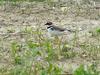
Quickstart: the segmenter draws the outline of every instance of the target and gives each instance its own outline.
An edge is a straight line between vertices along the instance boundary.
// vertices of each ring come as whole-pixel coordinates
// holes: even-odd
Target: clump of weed
[[[23,30],[22,32],[30,34],[32,34],[33,30],[32,27],[30,27],[26,26]]]
[[[96,31],[98,33],[100,33],[100,28],[97,28]]]
[[[38,51],[39,44],[35,43],[34,42],[29,40],[28,42],[27,40],[27,44],[29,51],[29,53],[30,51],[33,57],[34,57],[38,55],[39,53],[39,49]]]
[[[35,68],[36,68],[35,73],[37,69],[37,74],[39,74],[39,75],[60,75],[62,73],[62,69],[58,67],[57,65],[54,65],[53,63],[50,63],[49,61],[48,66],[45,66],[44,68],[42,64],[40,64],[39,63],[37,65],[35,65]],[[36,73],[35,74],[36,74]]]
[[[98,37],[100,34],[100,28],[96,28],[94,31],[90,31],[88,32],[92,34],[92,37]]]
[[[100,75],[100,71],[97,70],[97,65],[96,64],[92,64],[92,65],[85,67],[84,65],[80,65],[79,68],[78,68],[75,70],[73,75]]]
[[[11,56],[13,57],[15,65],[16,64],[21,64],[22,63],[21,59],[22,61],[21,56],[19,53],[21,48],[21,46],[17,43],[19,42],[14,41],[13,43],[12,41],[11,48]]]
[[[47,54],[46,59],[48,61],[50,61],[56,58],[56,55],[55,50],[51,41],[50,40],[46,40],[44,46],[45,46],[45,50]]]

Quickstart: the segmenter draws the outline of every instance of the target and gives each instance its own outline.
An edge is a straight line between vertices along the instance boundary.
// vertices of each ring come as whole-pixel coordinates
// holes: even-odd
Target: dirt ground
[[[87,41],[93,43],[97,44],[99,47],[100,50],[100,41],[98,41],[94,38],[91,37],[92,34],[89,32],[94,31],[95,31],[96,28],[100,28],[100,8],[98,9],[95,8],[95,6],[82,5],[80,8],[76,7],[73,7],[76,5],[69,5],[66,3],[65,2],[64,6],[58,6],[62,4],[58,3],[55,7],[49,5],[55,5],[53,4],[48,5],[47,3],[26,2],[12,3],[6,2],[2,4],[0,6],[0,67],[10,67],[12,66],[10,62],[11,61],[11,57],[9,53],[10,47],[10,43],[15,40],[20,41],[18,42],[23,42],[23,38],[25,38],[24,39],[28,37],[28,35],[26,35],[23,37],[21,37],[20,34],[23,33],[24,35],[24,31],[26,27],[31,27],[34,32],[37,29],[35,28],[40,28],[44,33],[43,35],[47,34],[46,33],[46,30],[42,30],[42,29],[46,29],[45,28],[44,24],[48,21],[52,21],[55,24],[62,27],[78,31],[78,35],[80,43],[83,43]],[[81,56],[76,56],[75,58],[60,60],[62,61],[57,61],[56,64],[58,64],[61,68],[62,66],[64,70],[69,72],[74,70],[81,64],[91,64],[91,63],[96,61],[100,62],[100,53],[97,57],[96,59],[94,55],[94,60],[92,57],[88,57],[88,54],[84,54]],[[73,33],[66,35],[65,39],[70,40],[72,39],[74,34]],[[80,47],[76,47],[75,46],[74,51],[81,53],[83,52],[81,48],[80,50]],[[35,38],[33,37],[29,37],[33,39]],[[65,65],[70,65],[70,67],[68,66]],[[99,65],[100,67],[100,64]]]

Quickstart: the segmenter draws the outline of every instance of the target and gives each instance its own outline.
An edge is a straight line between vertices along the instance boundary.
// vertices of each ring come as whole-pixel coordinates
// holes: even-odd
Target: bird
[[[59,36],[67,33],[65,32],[67,31],[71,32],[72,31],[64,28],[62,28],[53,24],[53,22],[49,22],[45,23],[45,24],[47,28],[48,33],[53,36]]]

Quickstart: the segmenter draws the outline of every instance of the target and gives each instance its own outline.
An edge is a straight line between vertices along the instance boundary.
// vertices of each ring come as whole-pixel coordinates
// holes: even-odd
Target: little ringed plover
[[[72,31],[70,30],[68,30],[64,28],[61,28],[57,26],[53,25],[53,23],[51,22],[47,22],[45,25],[47,26],[47,30],[52,36],[56,36],[63,35],[66,30],[70,32]]]

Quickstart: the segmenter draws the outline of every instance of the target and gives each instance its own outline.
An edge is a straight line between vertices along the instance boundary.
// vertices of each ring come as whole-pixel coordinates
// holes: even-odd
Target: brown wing
[[[65,31],[66,29],[58,27],[59,26],[51,26],[56,30],[61,31]]]

